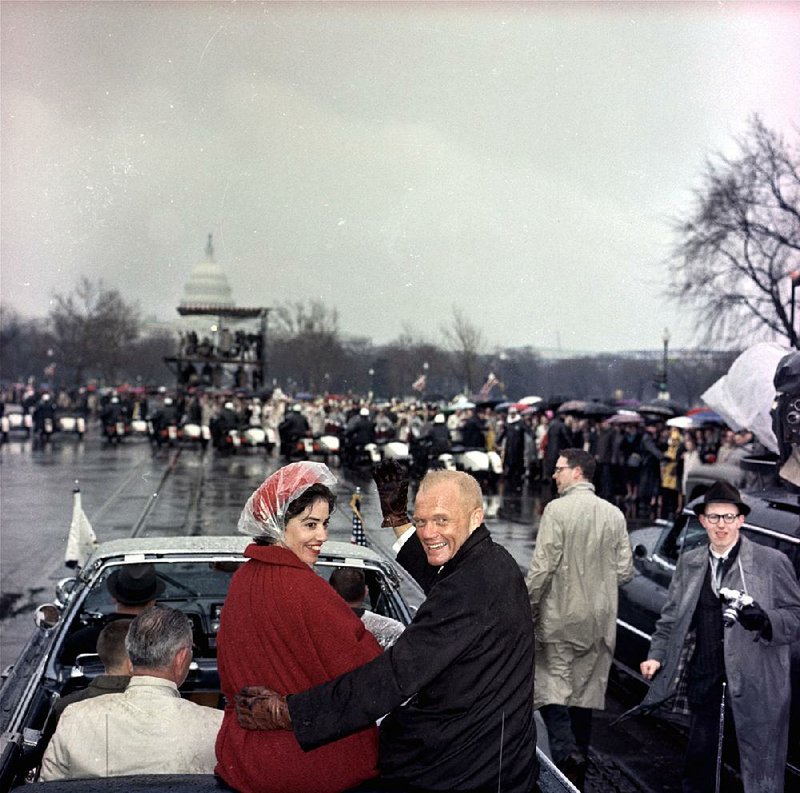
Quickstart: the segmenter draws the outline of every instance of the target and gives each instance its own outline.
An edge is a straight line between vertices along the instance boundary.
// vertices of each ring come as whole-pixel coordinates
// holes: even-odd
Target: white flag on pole
[[[74,491],[72,518],[65,555],[65,564],[71,567],[82,567],[90,556],[97,544],[97,538],[87,517],[82,507],[80,489]]]

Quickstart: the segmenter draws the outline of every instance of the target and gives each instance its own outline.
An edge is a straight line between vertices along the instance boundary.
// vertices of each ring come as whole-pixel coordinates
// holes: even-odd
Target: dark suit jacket
[[[287,698],[295,732],[301,746],[307,750],[358,729],[388,713],[380,727],[379,763],[382,778],[407,790],[530,793],[537,777],[536,738],[532,707],[533,669],[533,627],[526,587],[519,567],[505,549],[493,542],[487,529],[481,525],[431,581],[425,574],[430,571],[416,535],[405,544],[397,559],[430,590],[427,598],[397,642],[377,659],[332,681]]]

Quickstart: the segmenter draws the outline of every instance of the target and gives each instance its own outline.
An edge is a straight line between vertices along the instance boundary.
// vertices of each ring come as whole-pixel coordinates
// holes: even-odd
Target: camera
[[[719,589],[719,595],[725,602],[722,613],[723,623],[726,628],[733,626],[738,620],[740,610],[745,606],[751,605],[754,602],[752,597],[738,590],[726,588]]]

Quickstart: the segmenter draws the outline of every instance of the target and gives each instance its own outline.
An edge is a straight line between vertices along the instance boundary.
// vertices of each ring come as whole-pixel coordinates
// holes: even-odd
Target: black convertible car
[[[245,560],[242,554],[250,539],[244,536],[217,537],[137,538],[101,543],[79,574],[58,583],[53,603],[40,606],[35,615],[37,627],[15,664],[4,672],[0,691],[0,792],[36,780],[42,756],[53,730],[53,707],[58,698],[87,684],[103,670],[97,655],[81,655],[72,663],[61,659],[66,638],[74,631],[111,613],[116,608],[104,583],[110,574],[124,565],[151,562],[166,588],[158,601],[183,611],[193,620],[195,653],[187,680],[180,689],[183,696],[213,707],[222,705],[216,659],[216,639],[220,615],[232,574]],[[314,569],[327,579],[336,567],[353,566],[364,570],[368,591],[365,607],[408,624],[424,594],[406,572],[375,550],[342,542],[326,542]],[[173,776],[167,775],[47,782],[42,790],[93,793],[104,791],[148,791],[152,793],[226,790],[213,776]],[[541,790],[551,793],[563,793],[575,790],[541,753]]]

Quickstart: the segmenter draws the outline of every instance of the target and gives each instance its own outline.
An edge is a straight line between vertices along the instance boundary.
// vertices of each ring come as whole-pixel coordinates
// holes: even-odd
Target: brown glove
[[[385,460],[374,466],[373,477],[377,487],[383,519],[381,526],[393,528],[411,523],[407,509],[409,478],[408,469],[396,460]]]
[[[240,693],[235,696],[235,707],[238,721],[241,727],[248,730],[292,730],[292,724],[285,695],[284,697],[265,687],[259,686],[250,686],[242,689]]]

